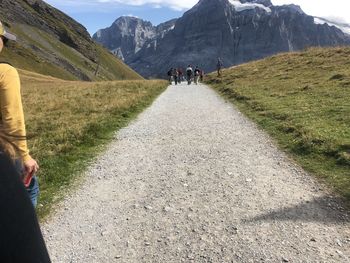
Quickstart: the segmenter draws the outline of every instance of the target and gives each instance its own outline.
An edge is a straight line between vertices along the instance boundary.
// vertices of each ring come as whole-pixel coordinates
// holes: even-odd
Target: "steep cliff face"
[[[154,38],[156,36],[155,27],[149,22],[133,17],[121,17],[113,23],[111,27],[104,29],[100,30],[93,35],[93,39],[102,44],[124,60],[128,60],[132,56],[134,55],[140,50],[147,40]]]
[[[215,69],[217,57],[222,57],[225,67],[265,57],[280,52],[300,50],[312,46],[329,46],[350,44],[350,37],[336,27],[325,24],[316,23],[313,17],[305,14],[300,7],[295,5],[275,6],[268,0],[200,0],[195,6],[178,19],[162,38],[156,35],[152,40],[146,41],[139,51],[125,59],[125,62],[142,75],[147,77],[162,76],[168,67],[183,66],[190,64],[200,65],[206,72]]]
[[[171,21],[163,23],[158,26],[153,26],[150,22],[134,17],[124,16],[119,18],[113,23],[111,27],[99,30],[98,32],[93,35],[93,39],[105,46],[121,59],[128,61],[133,58],[135,54],[139,52],[144,46],[153,40],[160,38],[163,38],[167,31],[174,26],[175,21]]]

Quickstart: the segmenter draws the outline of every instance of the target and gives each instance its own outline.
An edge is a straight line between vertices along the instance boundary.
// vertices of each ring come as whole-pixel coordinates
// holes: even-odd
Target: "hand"
[[[37,160],[31,159],[25,162],[24,163],[24,174],[23,181],[26,187],[28,187],[34,174],[38,171],[39,167],[39,166],[36,161]]]

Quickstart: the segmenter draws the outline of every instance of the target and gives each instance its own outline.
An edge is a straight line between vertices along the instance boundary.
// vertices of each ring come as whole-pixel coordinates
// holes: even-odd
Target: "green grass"
[[[215,74],[210,74],[206,82],[239,107],[241,111],[245,113],[276,139],[279,145],[307,170],[315,175],[333,189],[335,193],[341,195],[350,205],[350,48],[331,48],[327,49],[313,48],[304,52],[283,54],[224,70],[222,77],[218,78]]]
[[[97,76],[97,80],[119,79],[123,80],[132,79],[143,79],[142,77],[130,68],[120,60],[112,54],[109,52],[103,47],[99,45],[97,45],[97,52],[99,59],[100,64],[101,66],[99,72]]]
[[[65,81],[21,70],[20,75],[23,84],[22,91],[27,130],[29,141],[28,141],[32,156],[39,160],[41,168],[39,174],[41,189],[38,212],[41,217],[48,215],[54,203],[62,197],[76,180],[77,176],[87,167],[89,162],[95,157],[112,138],[115,131],[126,125],[156,98],[169,84],[165,81],[147,81],[143,80],[135,81],[86,82],[70,81]]]
[[[106,49],[99,45],[93,42],[91,44],[92,48],[96,50],[96,58],[99,62],[99,69],[97,74],[95,75],[97,64],[86,57],[78,51],[60,41],[54,36],[35,27],[21,24],[14,24],[11,28],[12,32],[16,33],[19,37],[19,41],[16,43],[11,42],[9,48],[5,48],[1,54],[1,61],[5,61],[10,63],[17,68],[26,70],[67,80],[77,80],[81,78],[73,74],[74,70],[79,71],[89,79],[96,81],[117,80],[124,80],[128,79],[133,80],[141,79],[143,78],[117,58]],[[63,67],[51,62],[52,57],[56,57],[56,60],[65,61],[66,66]]]
[[[7,62],[16,67],[26,70],[33,71],[35,68],[35,72],[38,73],[68,80],[77,80],[77,78],[69,72],[39,57],[30,50],[23,47],[19,45],[11,45],[11,48],[5,48],[1,53],[1,61]]]

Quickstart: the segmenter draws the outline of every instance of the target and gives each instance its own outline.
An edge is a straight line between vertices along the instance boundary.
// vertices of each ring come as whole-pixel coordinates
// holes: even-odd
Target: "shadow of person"
[[[0,219],[0,262],[23,263],[51,263],[50,258],[41,231],[36,215],[35,211],[21,178],[14,165],[11,159],[0,151],[0,209],[2,212]]]
[[[324,196],[325,197],[316,198],[310,201],[305,201],[293,206],[285,207],[281,209],[273,210],[255,217],[248,219],[242,220],[246,223],[256,222],[263,221],[293,221],[312,222],[335,223],[343,223],[350,222],[349,217],[349,213],[344,210],[341,205],[342,201],[336,198]]]

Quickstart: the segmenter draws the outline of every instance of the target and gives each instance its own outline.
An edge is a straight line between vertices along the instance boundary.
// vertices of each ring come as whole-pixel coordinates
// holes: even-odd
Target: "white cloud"
[[[135,6],[150,5],[156,7],[154,8],[167,7],[177,10],[185,10],[190,8],[195,5],[198,1],[199,0],[88,0],[82,1],[78,0],[74,1],[70,0],[51,0],[51,2],[56,2],[61,4],[62,5],[64,1],[68,4],[80,2],[81,5],[92,3],[113,4],[118,4]]]
[[[328,24],[329,26],[333,26],[337,27],[345,33],[349,34],[350,36],[350,25],[346,24],[344,24],[343,20],[340,20],[336,18],[322,19],[324,18],[314,18],[314,23],[317,24]]]
[[[333,1],[327,0],[271,0],[274,5],[292,4],[300,5],[304,12],[310,15],[328,18],[337,18],[337,20],[341,19],[345,22],[350,23],[350,0],[331,0]]]
[[[119,6],[118,5],[128,6],[127,5],[135,6],[150,5],[156,8],[168,7],[178,11],[184,11],[194,6],[199,0],[44,0],[47,2],[55,6],[70,6],[85,9],[83,8],[95,7],[97,8],[103,6],[107,9],[109,5]],[[292,4],[300,5],[305,12],[310,15],[328,18],[332,17],[333,18],[342,19],[350,24],[350,1],[348,0],[275,0],[271,0],[274,5]],[[229,0],[232,2],[236,2],[238,0]]]
[[[99,8],[97,9],[103,8],[118,7],[118,5],[129,6],[138,6],[149,5],[155,8],[162,8],[167,7],[174,10],[179,11],[185,11],[189,9],[195,5],[199,0],[43,0],[54,6],[76,7],[77,8],[79,7],[83,9],[88,9],[94,7]]]

